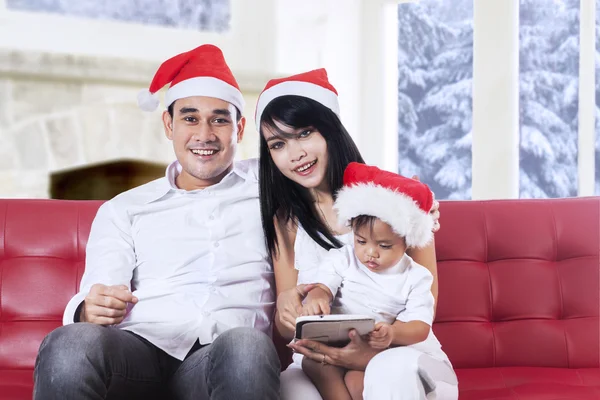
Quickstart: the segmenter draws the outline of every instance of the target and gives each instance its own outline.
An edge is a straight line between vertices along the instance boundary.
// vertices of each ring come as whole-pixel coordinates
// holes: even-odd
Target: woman
[[[298,269],[315,267],[330,248],[338,248],[350,241],[350,228],[340,225],[333,207],[334,194],[341,188],[344,170],[350,162],[364,162],[352,139],[339,120],[339,109],[336,90],[328,81],[325,70],[321,69],[281,79],[270,80],[258,100],[256,119],[260,135],[260,196],[264,231],[268,247],[272,255],[278,297],[275,321],[278,330],[287,339],[292,339],[296,317],[300,314],[302,297],[311,289],[310,285],[297,285]],[[363,381],[378,380],[377,376],[368,372],[379,368],[370,360],[379,353],[356,335],[351,335],[352,342],[341,350],[314,343],[295,350],[314,360],[352,369],[346,376],[346,383],[355,398],[361,398]],[[320,395],[300,368],[293,364],[281,376],[283,399],[320,399]],[[435,252],[433,242],[428,247],[407,252],[415,261],[429,269],[434,277],[432,292],[437,300],[437,276]],[[434,230],[439,229],[437,201],[432,210],[436,223]]]

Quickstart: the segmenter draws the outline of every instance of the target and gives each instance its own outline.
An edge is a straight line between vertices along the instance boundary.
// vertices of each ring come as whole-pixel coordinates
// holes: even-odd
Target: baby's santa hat
[[[222,51],[216,46],[207,44],[173,57],[162,64],[157,71],[150,85],[149,90],[143,90],[138,95],[138,104],[143,111],[155,111],[159,104],[158,91],[166,85],[171,83],[165,97],[166,108],[178,99],[195,96],[203,96],[217,98],[228,102],[236,106],[239,111],[243,113],[244,105],[244,100],[238,84],[224,59]]]
[[[318,102],[330,109],[339,117],[339,111],[338,94],[335,88],[330,83],[325,69],[321,68],[307,72],[283,78],[273,79],[268,82],[259,97],[256,108],[255,118],[257,130],[260,131],[260,123],[263,112],[269,103],[277,98],[282,96],[293,95],[305,97],[309,98]]]
[[[407,247],[425,247],[432,239],[433,235],[432,230],[434,223],[433,219],[429,213],[433,203],[433,195],[428,186],[418,181],[390,172],[382,170],[376,167],[352,162],[347,167],[344,173],[343,188],[338,192],[334,207],[337,211],[340,221],[344,224],[349,224],[352,218],[362,215],[368,215],[376,217],[389,224],[396,233],[405,238]]]

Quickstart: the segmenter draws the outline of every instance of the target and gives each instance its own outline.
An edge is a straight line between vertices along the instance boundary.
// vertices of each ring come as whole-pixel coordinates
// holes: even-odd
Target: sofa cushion
[[[515,400],[519,399],[538,400],[587,400],[600,398],[600,368],[576,369],[556,368],[520,367],[507,367],[503,368],[483,368],[461,369],[457,370],[461,400]]]
[[[23,400],[32,398],[33,386],[33,369],[18,369],[12,370],[0,369],[0,399],[5,400]]]
[[[600,368],[600,322],[599,318],[600,292],[600,197],[543,200],[443,202],[440,207],[442,228],[436,236],[439,282],[439,296],[434,331],[455,368],[534,367],[567,368]]]

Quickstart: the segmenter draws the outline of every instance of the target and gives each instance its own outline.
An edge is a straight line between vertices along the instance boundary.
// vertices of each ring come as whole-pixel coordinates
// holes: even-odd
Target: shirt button
[[[215,248],[219,247],[219,242],[215,242],[214,245]]]
[[[217,290],[214,286],[212,287],[210,287],[210,292],[215,293]]]
[[[212,215],[210,215],[209,218],[209,220],[212,220],[210,221],[214,220],[214,216]]]

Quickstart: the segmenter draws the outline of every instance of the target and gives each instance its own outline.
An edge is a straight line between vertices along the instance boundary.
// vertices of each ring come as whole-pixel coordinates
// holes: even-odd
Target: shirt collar
[[[182,190],[177,187],[176,182],[176,178],[182,172],[182,167],[180,163],[176,160],[167,166],[166,173],[166,177],[168,182],[171,189],[178,190]],[[233,173],[245,180],[248,178],[248,173],[244,169],[240,167],[239,163],[234,162],[233,170],[222,179],[225,180]],[[202,188],[198,190],[203,190]]]
[[[401,259],[400,260],[396,265],[385,270],[379,273],[385,275],[392,274],[396,274],[404,272],[407,268],[411,265],[412,261],[411,257],[405,252]]]

